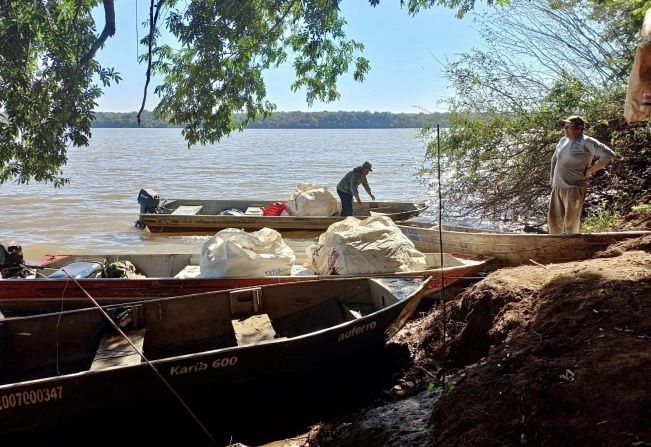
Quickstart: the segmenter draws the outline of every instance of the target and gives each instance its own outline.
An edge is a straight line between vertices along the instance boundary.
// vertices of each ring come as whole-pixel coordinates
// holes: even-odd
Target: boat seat
[[[158,359],[235,346],[236,342],[232,322],[234,318],[231,313],[227,294],[223,291],[217,291],[189,295],[181,299],[174,299],[162,300],[157,303],[143,303],[142,322],[146,322],[147,336],[145,343],[145,352],[149,359]],[[170,326],[168,316],[174,316],[174,328]]]
[[[60,268],[47,277],[51,279],[68,279],[70,276],[77,279],[82,278],[95,278],[101,276],[104,268],[103,263],[92,261],[81,261],[77,262],[72,262]]]
[[[126,339],[119,334],[107,334],[101,340],[95,356],[90,368],[90,370],[96,370],[119,366],[125,366],[137,364],[141,363],[141,357]],[[133,330],[125,333],[137,348],[142,352],[144,342],[145,328]]]
[[[263,216],[263,212],[261,207],[248,207],[245,212],[244,214],[246,215]]]
[[[203,207],[203,205],[190,206],[184,205],[180,206],[174,210],[171,214],[174,215],[196,215],[200,212]]]

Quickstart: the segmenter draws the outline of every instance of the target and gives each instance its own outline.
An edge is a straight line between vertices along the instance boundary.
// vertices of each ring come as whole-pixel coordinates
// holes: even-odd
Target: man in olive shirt
[[[575,234],[579,233],[581,211],[584,203],[588,181],[597,171],[604,168],[614,158],[614,152],[608,147],[594,138],[582,134],[586,124],[581,116],[571,116],[563,120],[565,136],[559,141],[551,161],[550,181],[552,189],[549,207],[548,220],[549,234]],[[593,165],[593,160],[596,156],[597,160]]]
[[[353,213],[353,204],[352,200],[354,196],[358,204],[362,204],[361,200],[359,196],[358,187],[361,183],[364,188],[373,201],[375,197],[371,192],[371,190],[366,178],[369,172],[372,172],[372,165],[366,160],[362,165],[356,167],[345,175],[340,181],[337,186],[337,192],[341,200],[342,206],[341,216],[351,216]]]

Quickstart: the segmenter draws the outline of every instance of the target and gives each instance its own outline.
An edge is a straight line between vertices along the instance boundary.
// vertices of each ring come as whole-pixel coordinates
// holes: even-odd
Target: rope
[[[439,245],[440,263],[442,267],[444,265],[443,254],[442,220],[442,204],[441,171],[440,142],[440,125],[437,123],[437,167],[438,195],[439,201],[438,205],[439,217],[438,215],[439,223]],[[442,304],[443,334],[442,346],[443,348],[442,377],[444,383],[445,381],[445,367],[447,343],[447,323],[446,308],[445,289],[444,274],[442,268],[440,273],[441,283],[441,287],[439,292]]]
[[[60,375],[59,362],[59,330],[61,318],[63,312],[64,300],[65,293],[67,289],[69,281],[66,281],[61,297],[60,308],[56,328],[56,369],[57,375]]]
[[[141,357],[170,391],[173,395],[181,404],[211,441],[216,442],[212,435],[182,398],[165,378],[160,373],[151,362],[147,359],[142,351],[136,347],[134,343],[130,339],[111,318],[90,294],[84,289],[82,285],[63,268],[61,269],[79,288],[113,327],[131,346]]]

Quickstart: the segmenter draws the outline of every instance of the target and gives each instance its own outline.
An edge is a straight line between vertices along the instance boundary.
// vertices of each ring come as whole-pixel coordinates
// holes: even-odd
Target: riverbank
[[[294,445],[325,446],[382,445],[465,445],[651,445],[651,395],[648,390],[648,372],[651,368],[651,235],[642,238],[617,244],[590,260],[542,266],[525,266],[498,270],[457,296],[449,296],[446,308],[448,339],[442,342],[442,306],[437,301],[407,324],[391,342],[409,348],[413,364],[397,381],[390,394],[394,397],[356,414],[319,424]]]

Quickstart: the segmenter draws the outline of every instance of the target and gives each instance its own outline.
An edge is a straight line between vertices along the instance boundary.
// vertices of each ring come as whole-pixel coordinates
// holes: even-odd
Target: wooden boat
[[[311,281],[214,292],[144,301],[105,309],[175,391],[185,399],[205,400],[216,412],[222,404],[221,398],[258,383],[268,387],[275,377],[296,373],[303,375],[327,365],[347,365],[345,359],[363,355],[374,347],[382,347],[385,341],[399,330],[414,311],[428,286],[421,278],[358,278],[329,281]],[[73,421],[78,430],[84,415],[94,418],[103,411],[114,419],[124,420],[126,411],[138,406],[180,405],[171,399],[171,391],[163,385],[153,370],[113,328],[96,307],[37,316],[10,318],[0,321],[3,342],[0,354],[0,434],[6,434],[24,427],[59,421]],[[106,427],[113,427],[110,419],[100,419]],[[112,428],[120,431],[119,423]]]
[[[326,230],[330,225],[344,219],[338,215],[319,217],[263,216],[260,209],[276,201],[268,200],[246,200],[162,200],[160,209],[165,209],[163,214],[139,213],[140,222],[153,233],[173,233],[180,234],[209,235],[226,228],[237,228],[249,231],[261,229],[265,227],[275,229],[285,236],[290,235],[317,235]],[[405,220],[419,214],[427,208],[424,202],[365,202],[360,205],[355,202],[353,213],[355,217],[364,218],[374,215],[385,215],[396,221]],[[237,216],[217,214],[230,209],[237,209],[246,214]]]
[[[651,234],[651,231],[634,231],[591,233],[571,235],[528,234],[522,233],[501,233],[496,231],[452,226],[442,226],[443,251],[451,253],[459,252],[494,257],[495,261],[492,265],[496,267],[528,264],[532,260],[541,264],[557,263],[588,259],[611,244],[622,240]],[[398,225],[401,230],[414,244],[420,251],[440,251],[439,226],[420,222],[404,222]]]
[[[199,254],[86,254],[45,256],[41,263],[43,277],[36,278],[0,280],[0,312],[10,315],[87,307],[89,303],[82,291],[59,269],[64,268],[72,275],[79,277],[78,282],[102,305],[114,304],[140,300],[150,297],[175,296],[224,289],[320,279],[340,279],[342,275],[317,275],[301,266],[307,260],[305,253],[297,252],[292,276],[241,277],[233,278],[199,278]],[[426,254],[428,270],[355,276],[408,276],[419,277],[434,276],[428,291],[433,292],[440,289],[441,284],[450,285],[459,277],[472,275],[486,267],[489,257],[443,254],[443,268],[440,253]],[[90,271],[92,275],[103,275],[105,265],[119,260],[131,262],[144,278],[124,278],[86,277]],[[78,275],[74,273],[78,271],[84,271]]]

